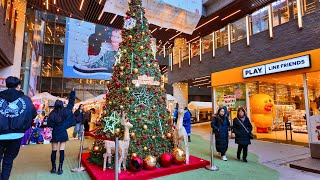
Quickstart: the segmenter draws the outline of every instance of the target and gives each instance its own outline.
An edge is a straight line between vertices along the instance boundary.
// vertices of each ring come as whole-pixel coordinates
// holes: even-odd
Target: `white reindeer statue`
[[[183,118],[185,113],[183,109],[179,109],[178,113],[178,117],[177,124],[173,132],[174,147],[180,147],[180,141],[184,141],[186,156],[186,164],[189,164],[189,156],[188,139],[188,135],[184,127],[183,126]]]
[[[124,111],[122,114],[122,117],[120,121],[123,126],[124,126],[124,139],[121,141],[119,141],[119,150],[120,154],[119,161],[118,166],[119,164],[119,173],[121,173],[121,163],[125,171],[126,169],[126,161],[128,154],[128,150],[130,142],[129,129],[130,129],[134,126],[129,122],[127,122],[126,118],[126,114]],[[110,164],[111,163],[112,153],[115,149],[115,143],[114,141],[104,140],[106,152],[104,155],[104,162],[103,171],[107,170],[106,169],[106,164],[108,158],[108,164]],[[120,116],[120,113],[116,115],[119,119]],[[114,152],[117,153],[119,152]]]

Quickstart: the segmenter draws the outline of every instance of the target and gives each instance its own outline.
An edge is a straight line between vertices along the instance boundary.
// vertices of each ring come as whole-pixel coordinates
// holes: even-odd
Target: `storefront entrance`
[[[283,72],[275,72],[268,74],[267,69],[269,66],[271,70],[281,67],[282,62],[286,63],[294,58],[294,63],[297,59],[301,61],[301,55],[295,55],[299,58],[283,57],[284,60],[272,60],[261,63],[238,68],[212,74],[212,78],[214,103],[214,113],[220,107],[227,106],[230,113],[230,120],[236,117],[236,112],[239,107],[244,107],[247,111],[252,123],[254,127],[254,133],[258,139],[275,142],[284,142],[305,145],[309,143],[320,143],[320,118],[319,114],[320,100],[320,67],[316,65],[320,62],[314,62],[320,60],[318,55],[309,52],[304,53],[310,55],[308,60],[308,56],[305,56],[311,65],[305,67],[294,69],[290,69]],[[222,83],[220,77],[226,77],[225,74],[233,75],[225,82],[235,82],[228,84]],[[262,71],[253,71],[258,68]],[[245,77],[246,73],[251,77]],[[320,50],[314,51],[319,52]]]

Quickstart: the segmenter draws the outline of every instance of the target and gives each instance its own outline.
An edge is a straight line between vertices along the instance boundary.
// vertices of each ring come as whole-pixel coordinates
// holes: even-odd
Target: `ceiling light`
[[[164,31],[168,31],[170,29],[168,28]]]
[[[110,22],[111,25],[115,20],[117,16],[116,13],[115,15],[111,21]]]
[[[239,10],[229,15],[222,19],[220,20],[222,21],[240,12],[242,10]]]
[[[169,39],[170,40],[171,40],[180,35],[181,34],[183,33],[181,32],[177,34]]]
[[[80,6],[79,10],[82,10],[83,5],[84,1],[85,0],[82,0]]]
[[[102,1],[102,0],[100,0],[99,3],[100,5]]]
[[[101,19],[104,12],[103,9],[98,18],[99,21]]]
[[[48,0],[46,0],[46,7],[47,11],[49,8],[49,4]]]
[[[217,16],[215,17],[201,25],[195,28],[195,30],[199,29],[200,28],[214,20],[218,18],[220,16]]]
[[[155,32],[157,29],[156,27],[154,30],[153,29],[151,33]]]

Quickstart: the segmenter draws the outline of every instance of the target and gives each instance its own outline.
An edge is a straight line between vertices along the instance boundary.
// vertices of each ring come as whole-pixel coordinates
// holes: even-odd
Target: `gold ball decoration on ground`
[[[143,150],[146,151],[149,149],[146,147],[144,147]]]
[[[129,87],[125,87],[124,91],[125,89],[125,92],[129,92],[130,88]]]
[[[145,48],[143,46],[139,46],[139,49],[142,50]]]
[[[151,170],[156,168],[157,160],[155,156],[149,155],[144,159],[144,168],[148,170]]]
[[[181,148],[175,147],[177,148],[174,148],[172,155],[174,163],[176,164],[180,164],[184,163],[185,159],[186,159],[186,155],[185,151]]]
[[[171,138],[172,136],[172,134],[171,133],[167,133],[167,138]]]
[[[134,68],[133,71],[136,75],[138,73],[138,69],[136,68]]]
[[[143,129],[146,130],[148,129],[147,125],[143,125]]]
[[[136,153],[132,153],[132,157],[137,157],[137,154]]]

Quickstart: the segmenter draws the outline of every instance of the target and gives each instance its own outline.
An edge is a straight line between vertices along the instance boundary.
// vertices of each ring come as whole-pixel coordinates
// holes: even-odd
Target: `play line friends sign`
[[[277,62],[272,63],[258,66],[247,68],[243,69],[243,78],[248,78],[253,77],[270,74],[299,69],[311,67],[310,59],[310,55],[304,55],[306,56],[302,56]]]

